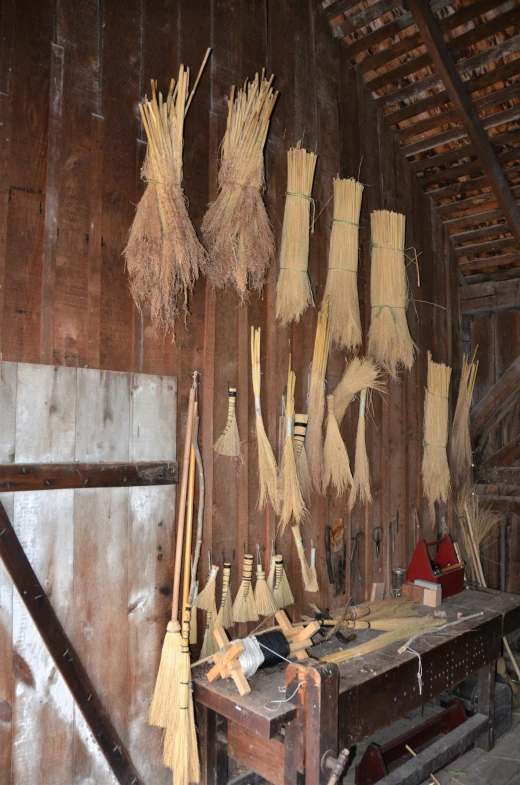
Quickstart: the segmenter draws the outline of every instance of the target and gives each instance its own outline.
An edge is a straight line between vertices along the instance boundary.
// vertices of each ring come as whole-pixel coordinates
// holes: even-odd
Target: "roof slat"
[[[486,240],[495,237],[500,234],[505,234],[509,232],[509,228],[505,222],[498,224],[492,224],[479,228],[457,233],[451,234],[450,237],[453,242],[456,246],[468,241],[480,239]]]
[[[499,208],[491,210],[486,210],[479,212],[444,221],[444,225],[447,230],[453,229],[457,229],[476,224],[497,219],[503,219],[503,213]]]
[[[472,144],[468,144],[418,161],[411,164],[412,171],[417,172],[426,169],[436,168],[445,164],[475,155]],[[438,183],[468,174],[482,171],[482,166],[479,161],[473,161],[454,166],[423,176],[420,181],[424,185]],[[518,130],[513,136],[508,132],[491,137],[490,141],[493,147],[506,143],[520,144],[520,134]],[[505,150],[497,153],[498,160],[502,163],[516,160],[520,151],[514,146],[511,150]],[[420,168],[419,164],[424,164]]]
[[[495,267],[502,267],[506,265],[515,265],[520,264],[520,253],[510,253],[502,255],[484,258],[476,259],[459,263],[459,268],[462,273],[468,273],[474,271]]]
[[[464,257],[468,255],[472,255],[477,256],[483,253],[491,253],[505,249],[515,248],[519,245],[518,240],[514,237],[505,237],[485,242],[481,242],[474,244],[457,247],[455,248],[456,254],[460,257]]]
[[[359,4],[360,0],[336,0],[327,6],[322,6],[324,15],[328,21],[332,20],[339,15],[348,11],[355,6]]]

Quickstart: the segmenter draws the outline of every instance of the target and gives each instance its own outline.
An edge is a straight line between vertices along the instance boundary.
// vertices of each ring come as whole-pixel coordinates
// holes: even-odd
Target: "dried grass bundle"
[[[199,608],[210,612],[215,607],[216,585],[216,579],[219,569],[219,567],[215,565],[211,565],[210,573],[206,585],[202,591],[193,599],[192,603],[193,607]]]
[[[289,358],[289,365],[286,401],[286,433],[279,481],[279,491],[278,495],[281,505],[281,510],[279,526],[283,533],[291,518],[298,524],[309,514],[303,498],[296,469],[293,444],[294,402],[295,374],[291,369],[291,358]]]
[[[293,441],[297,475],[302,495],[305,501],[308,503],[312,489],[312,482],[305,447],[305,442],[308,419],[308,414],[300,414],[296,413],[294,421],[294,436]]]
[[[251,584],[254,557],[250,554],[245,554],[243,565],[242,580],[233,605],[232,612],[234,623],[239,622],[258,621],[258,615],[253,590]]]
[[[382,210],[373,212],[371,216],[372,247],[371,268],[371,321],[369,333],[368,351],[393,379],[396,379],[400,365],[409,371],[414,364],[415,347],[409,332],[406,315],[409,293],[404,254],[405,240],[405,216],[398,213]]]
[[[269,617],[274,615],[279,609],[274,599],[272,592],[267,583],[265,573],[259,564],[258,566],[256,575],[255,596],[255,600],[259,616]]]
[[[472,452],[470,430],[470,419],[469,415],[478,367],[474,354],[471,360],[464,354],[463,363],[455,414],[453,419],[450,446],[450,468],[455,487],[459,489],[463,488],[469,480],[470,470],[472,462]]]
[[[262,415],[260,394],[261,388],[260,343],[261,329],[251,327],[251,349],[252,377],[255,407],[255,418],[258,453],[259,490],[258,509],[263,510],[268,500],[277,514],[281,511],[278,495],[278,469],[271,445],[266,434]]]
[[[228,411],[226,424],[224,430],[214,444],[214,450],[219,454],[230,457],[239,457],[241,453],[240,440],[236,417],[236,400],[237,392],[236,388],[230,387],[228,390]]]
[[[231,564],[225,562],[223,566],[223,571],[222,594],[220,606],[215,624],[216,627],[223,627],[227,629],[232,626],[233,622],[232,615],[232,608],[230,588],[230,584]]]
[[[423,492],[431,506],[436,501],[443,502],[447,501],[450,489],[450,472],[447,458],[448,424],[448,399],[451,368],[441,363],[432,362],[431,352],[428,352],[428,362],[427,385],[424,408],[424,446],[422,464],[422,470]]]
[[[343,180],[338,176],[333,180],[334,208],[330,241],[328,274],[324,296],[330,299],[330,333],[332,342],[339,348],[354,351],[361,345],[362,337],[357,281],[359,245],[358,240],[360,215],[363,185],[352,178]]]
[[[304,589],[306,592],[313,593],[319,591],[319,587],[317,581],[316,576],[312,571],[306,559],[300,528],[297,524],[291,527],[297,551],[301,566]]]
[[[249,300],[249,289],[260,291],[264,284],[266,272],[275,256],[275,240],[262,196],[265,187],[263,151],[271,117],[278,95],[272,88],[273,76],[267,81],[262,70],[261,77],[257,73],[253,81],[248,82],[236,92],[233,86],[229,100],[226,132],[222,143],[221,162],[218,178],[219,193],[216,199],[209,207],[203,220],[201,230],[212,261],[207,274],[218,289],[230,284],[235,286],[241,302]]]
[[[456,502],[456,510],[461,526],[465,551],[470,561],[474,578],[482,586],[486,587],[481,558],[481,545],[494,533],[504,515],[493,510],[472,490],[466,488],[458,494]]]
[[[323,436],[322,431],[325,403],[325,379],[330,343],[329,318],[329,301],[325,298],[318,316],[311,372],[308,411],[309,415],[305,447],[310,471],[314,487],[318,493],[323,493],[324,454],[323,456]]]
[[[381,392],[385,392],[385,385],[382,379],[380,370],[374,361],[368,357],[354,357],[350,363],[346,366],[344,373],[334,392],[334,409],[338,425],[341,425],[345,413],[348,406],[357,394],[358,394],[364,389],[369,389]]]
[[[347,448],[341,435],[334,411],[334,395],[327,396],[328,412],[324,450],[324,468],[323,489],[325,493],[329,485],[333,486],[338,497],[343,495],[353,484],[353,480]]]
[[[206,624],[202,647],[200,654],[200,658],[202,659],[210,656],[218,651],[218,647],[214,635],[216,625],[217,613],[215,602],[212,608],[206,612]]]
[[[348,507],[352,511],[357,499],[362,504],[372,504],[372,499],[370,481],[370,472],[365,435],[366,430],[365,427],[366,403],[367,389],[361,391],[357,432],[356,439],[355,470],[352,485],[352,490],[349,498]]]
[[[184,119],[209,54],[208,50],[191,93],[188,97],[189,70],[181,64],[177,83],[172,78],[166,101],[156,87],[156,82],[152,81],[152,98],[140,105],[140,111],[148,142],[148,148],[141,175],[148,185],[138,205],[124,254],[129,276],[131,293],[139,310],[149,305],[153,326],[173,333],[174,324],[181,310],[187,311],[188,295],[200,274],[206,271],[208,260],[206,252],[198,240],[189,216],[182,186],[183,170]]]
[[[291,148],[287,154],[288,178],[280,254],[280,270],[277,285],[276,316],[284,326],[293,321],[299,321],[301,315],[313,301],[312,292],[308,275],[309,237],[311,226],[311,205],[315,208],[311,195],[317,158],[317,155],[302,148],[300,140],[295,148]]]
[[[276,555],[274,560],[275,564],[275,579],[273,592],[273,596],[276,604],[281,609],[294,604],[294,599],[286,573],[284,568],[283,557],[280,555]]]

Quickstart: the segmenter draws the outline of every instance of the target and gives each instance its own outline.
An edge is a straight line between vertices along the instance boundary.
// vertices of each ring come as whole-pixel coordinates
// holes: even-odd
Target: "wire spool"
[[[290,652],[290,646],[282,631],[274,631],[264,633],[260,636],[252,636],[240,640],[244,647],[244,651],[240,654],[238,658],[244,674],[246,678],[253,676],[259,670],[278,665],[282,660],[287,662]]]

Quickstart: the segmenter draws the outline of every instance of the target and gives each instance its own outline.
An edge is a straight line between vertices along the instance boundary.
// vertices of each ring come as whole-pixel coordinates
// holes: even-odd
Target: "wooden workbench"
[[[194,667],[193,676],[201,734],[202,782],[208,785],[223,785],[227,782],[228,756],[275,785],[317,785],[328,781],[329,773],[322,770],[322,759],[328,754],[336,756],[341,748],[352,746],[474,673],[480,674],[478,715],[489,717],[484,725],[476,723],[473,738],[483,749],[491,749],[493,742],[495,663],[501,652],[501,637],[520,627],[520,595],[466,591],[443,602],[442,607],[447,613],[446,621],[456,620],[459,610],[468,616],[480,612],[482,616],[438,633],[418,638],[413,645],[422,660],[422,693],[418,685],[418,657],[408,652],[398,655],[399,643],[337,666],[321,662],[317,658],[342,648],[337,639],[322,643],[317,635],[308,660],[259,672],[250,681],[253,692],[241,698],[230,679],[210,684],[205,677],[209,665]],[[355,645],[378,633],[368,631],[359,634]],[[284,703],[271,704],[286,697],[291,699]]]

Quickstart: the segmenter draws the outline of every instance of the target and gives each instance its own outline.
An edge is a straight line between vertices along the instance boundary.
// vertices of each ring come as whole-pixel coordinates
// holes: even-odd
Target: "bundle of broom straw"
[[[363,185],[352,178],[343,180],[338,176],[333,181],[334,201],[334,209],[330,241],[328,274],[324,296],[330,300],[330,328],[331,340],[339,348],[354,352],[361,344],[362,336],[357,283],[359,222]]]
[[[259,490],[258,509],[263,510],[268,500],[277,514],[280,510],[278,494],[278,469],[271,445],[266,434],[262,415],[260,394],[261,388],[260,343],[261,329],[251,327],[251,350],[252,378],[255,407],[255,420],[257,440],[258,457]]]
[[[465,354],[463,358],[463,363],[455,414],[453,420],[450,444],[450,468],[454,484],[457,489],[461,489],[468,482],[472,460],[472,452],[470,432],[470,410],[478,367],[478,362],[475,362],[476,349],[471,361]]]
[[[308,420],[308,414],[296,413],[294,423],[294,453],[295,457],[297,474],[303,498],[307,502],[309,501],[312,489],[312,484],[305,446],[305,442]]]
[[[368,351],[393,379],[397,379],[398,370],[401,366],[408,370],[413,367],[415,347],[409,332],[406,315],[409,293],[404,254],[405,240],[405,215],[383,210],[373,212],[371,216],[372,244],[371,271],[371,321],[369,333]]]
[[[148,185],[138,205],[124,253],[129,276],[131,293],[139,310],[149,305],[153,325],[173,334],[174,324],[181,310],[187,311],[188,295],[199,275],[206,271],[208,260],[206,252],[198,240],[189,216],[182,186],[183,174],[183,137],[185,116],[209,55],[208,49],[193,89],[188,97],[189,69],[180,65],[178,81],[172,79],[165,102],[161,93],[157,93],[156,82],[152,81],[152,98],[140,105],[140,111],[148,142],[148,148],[141,175]]]
[[[259,292],[264,284],[266,272],[275,255],[275,241],[262,196],[265,185],[263,151],[267,136],[270,120],[278,95],[272,88],[273,76],[267,81],[262,70],[261,76],[256,74],[254,80],[245,83],[244,88],[232,89],[228,104],[228,114],[226,130],[222,145],[222,159],[218,177],[219,191],[217,198],[209,207],[203,220],[201,229],[212,262],[207,274],[218,289],[230,284],[234,285],[241,301],[248,301],[250,288]]]
[[[310,471],[315,488],[318,493],[323,493],[324,458],[323,451],[323,438],[322,431],[325,403],[325,378],[329,352],[330,341],[329,318],[329,300],[325,298],[318,316],[311,370],[308,410],[309,415],[305,447]]]
[[[381,371],[373,360],[368,357],[354,357],[350,363],[346,366],[344,373],[334,392],[334,410],[338,424],[341,425],[344,416],[347,408],[356,395],[358,395],[363,389],[367,389],[383,392],[385,389],[385,385],[381,377]]]
[[[314,303],[308,274],[309,234],[311,227],[311,205],[313,209],[312,223],[314,219],[314,202],[311,195],[317,158],[317,155],[302,148],[300,140],[295,148],[291,148],[287,154],[288,178],[280,254],[280,270],[277,284],[276,317],[285,325],[298,320],[307,307]]]
[[[297,523],[291,526],[297,551],[301,566],[304,589],[306,592],[313,593],[319,591],[319,587],[315,571],[313,572],[306,559],[300,528]]]
[[[291,368],[291,357],[289,357],[289,364],[286,401],[286,433],[280,475],[279,497],[281,504],[281,515],[279,524],[282,534],[292,517],[297,525],[309,514],[303,498],[297,473],[294,453],[293,438],[294,416],[294,393],[296,377]]]
[[[221,455],[231,457],[239,457],[241,453],[240,440],[236,417],[236,402],[237,392],[236,388],[230,387],[228,391],[228,411],[226,424],[224,430],[214,444],[214,450]]]
[[[324,471],[323,488],[325,492],[329,485],[333,486],[338,497],[343,495],[353,484],[353,480],[347,448],[341,435],[334,411],[334,395],[327,396],[328,412],[324,450]]]
[[[362,504],[372,504],[372,499],[370,481],[370,471],[366,446],[365,433],[366,400],[367,394],[367,389],[361,391],[357,434],[356,441],[355,467],[351,493],[348,504],[349,510],[352,510],[357,500]]]
[[[294,599],[286,573],[284,567],[283,556],[277,554],[274,558],[275,571],[274,576],[274,580],[273,595],[275,602],[279,609],[285,608],[290,605],[294,604]]]
[[[447,457],[448,425],[448,398],[451,373],[451,368],[441,363],[432,362],[431,352],[428,352],[428,362],[427,385],[424,408],[424,444],[422,468],[423,491],[431,506],[436,501],[446,502],[448,498],[450,489],[450,472]]]

